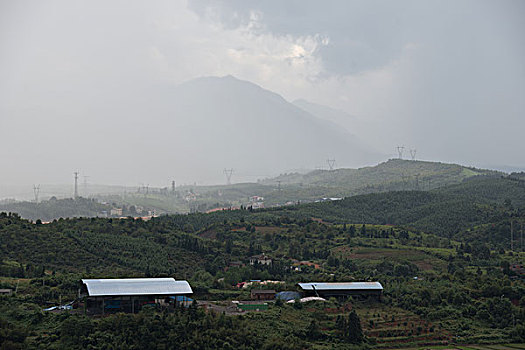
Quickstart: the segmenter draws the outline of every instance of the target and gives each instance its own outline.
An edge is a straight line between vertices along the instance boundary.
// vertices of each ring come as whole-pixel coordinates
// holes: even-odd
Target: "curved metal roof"
[[[177,281],[173,278],[130,278],[128,279],[81,279],[87,288],[89,296],[120,296],[143,295],[166,295],[189,294],[193,293],[191,287],[187,281]]]
[[[381,283],[377,282],[330,282],[332,283],[324,282],[311,282],[307,283],[297,283],[303,290],[349,290],[383,290]]]

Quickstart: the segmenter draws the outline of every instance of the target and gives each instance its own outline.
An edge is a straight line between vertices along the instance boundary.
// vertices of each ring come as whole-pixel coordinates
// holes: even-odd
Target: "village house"
[[[121,208],[112,208],[110,211],[110,215],[113,216],[122,216],[123,214],[123,209]]]
[[[272,263],[272,259],[264,254],[256,255],[252,256],[249,261],[250,263],[250,265],[260,264],[267,265],[271,265]]]
[[[251,291],[251,298],[254,300],[271,300],[275,299],[275,297],[276,291],[274,290],[260,290],[262,289],[256,290],[255,289]]]

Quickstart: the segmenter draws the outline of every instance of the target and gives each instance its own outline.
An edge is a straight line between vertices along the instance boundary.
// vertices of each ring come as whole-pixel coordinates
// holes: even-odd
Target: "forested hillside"
[[[128,195],[122,198],[123,203],[156,208],[166,213],[182,212],[205,211],[212,208],[244,205],[248,206],[250,202],[249,198],[253,196],[263,197],[265,206],[282,205],[286,203],[305,202],[313,202],[323,198],[338,197],[345,197],[363,194],[393,191],[409,191],[416,190],[425,191],[462,183],[467,180],[480,176],[488,178],[499,177],[504,174],[495,171],[471,168],[453,164],[432,162],[393,159],[375,166],[357,169],[316,170],[305,174],[294,173],[281,175],[275,178],[265,179],[255,183],[245,183],[217,186],[190,186],[180,187],[173,193],[142,195]],[[119,200],[113,197],[112,201]]]
[[[371,347],[383,348],[455,344],[525,342],[525,288],[522,275],[510,266],[525,265],[525,254],[516,234],[511,250],[509,230],[512,224],[517,235],[520,223],[525,223],[524,190],[520,182],[499,177],[476,177],[457,185],[431,191],[404,191],[361,195],[338,201],[255,210],[247,209],[218,211],[210,214],[168,215],[145,221],[140,219],[82,218],[60,219],[47,224],[32,223],[14,214],[0,214],[0,287],[16,291],[10,296],[0,298],[0,342],[11,348],[89,348],[96,345],[117,348],[139,348],[159,344],[166,348],[175,348],[181,344],[194,348],[297,349],[341,349]],[[42,314],[43,307],[76,300],[80,277],[138,277],[142,276],[167,276],[189,280],[194,290],[193,297],[208,305],[230,305],[232,300],[250,300],[250,289],[238,288],[237,283],[255,280],[282,281],[271,285],[255,285],[250,288],[271,288],[280,291],[297,291],[299,281],[380,281],[385,288],[382,301],[353,299],[297,304],[270,303],[268,310],[235,316],[222,315],[194,307],[170,313],[159,310],[146,310],[137,315],[118,314],[99,319],[84,316],[77,310]],[[250,257],[261,252],[271,257],[271,265],[249,264]],[[362,329],[360,337],[348,329],[356,321]]]
[[[262,199],[263,206],[270,207],[299,202],[312,202],[331,197],[347,197],[362,194],[396,191],[424,191],[443,188],[452,185],[460,185],[457,190],[453,187],[444,191],[451,193],[458,190],[465,192],[461,184],[475,178],[482,177],[489,185],[493,178],[499,178],[503,174],[493,171],[470,168],[453,164],[393,159],[375,166],[357,169],[337,169],[332,171],[318,170],[305,174],[289,174],[253,183],[241,183],[229,185],[205,186],[180,186],[172,189],[162,188],[141,189],[120,194],[94,195],[93,199],[52,199],[38,203],[9,201],[0,202],[0,211],[15,212],[27,219],[49,221],[63,217],[82,217],[105,216],[113,206],[124,209],[124,216],[138,216],[142,215],[134,208],[141,208],[141,213],[153,212],[157,214],[167,214],[197,212],[205,212],[214,208],[248,206],[253,205],[251,198],[255,196]],[[472,191],[487,191],[483,185],[477,189],[475,183],[470,183]],[[519,174],[505,177],[519,184]],[[112,203],[111,207],[96,202]],[[499,197],[503,196],[503,192],[498,192]],[[488,195],[489,200],[495,200]]]
[[[396,159],[391,159],[376,166],[353,169],[318,170],[303,174],[296,173],[283,175],[264,182],[273,183],[279,181],[284,184],[293,184],[312,185],[344,188],[348,190],[354,190],[366,187],[380,187],[388,190],[399,189],[426,189],[439,187],[460,182],[469,177],[481,175],[496,175],[501,174],[495,171],[480,169],[453,164],[436,162]]]

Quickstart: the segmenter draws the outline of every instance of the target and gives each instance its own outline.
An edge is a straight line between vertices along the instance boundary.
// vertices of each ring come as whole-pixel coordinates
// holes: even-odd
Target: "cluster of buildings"
[[[128,278],[126,279],[83,279],[79,294],[79,298],[86,313],[93,314],[102,314],[118,312],[136,313],[145,308],[152,307],[165,307],[188,306],[194,301],[190,297],[194,292],[187,281],[170,278]],[[278,298],[289,301],[302,297],[308,300],[313,299],[320,300],[333,297],[337,298],[358,297],[374,297],[380,300],[383,290],[382,285],[378,282],[309,282],[307,283],[299,283],[300,292],[293,291],[277,293],[274,289],[252,289],[250,293],[251,299],[255,301],[268,301]]]
[[[253,209],[260,209],[265,207],[264,204],[264,197],[258,196],[253,196],[249,198],[249,207],[251,207]]]

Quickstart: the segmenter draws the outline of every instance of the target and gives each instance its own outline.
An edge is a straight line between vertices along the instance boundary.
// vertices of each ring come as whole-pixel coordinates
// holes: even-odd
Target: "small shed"
[[[12,289],[0,289],[0,295],[10,295],[14,292],[13,291]]]
[[[254,300],[273,300],[275,297],[276,291],[274,290],[264,290],[262,289],[256,290],[255,289],[251,291],[251,298]]]

